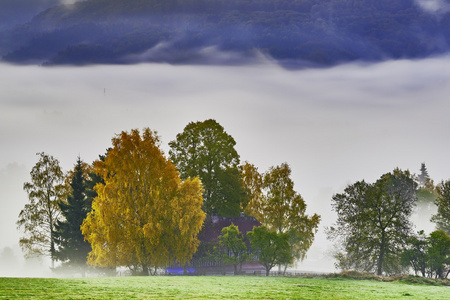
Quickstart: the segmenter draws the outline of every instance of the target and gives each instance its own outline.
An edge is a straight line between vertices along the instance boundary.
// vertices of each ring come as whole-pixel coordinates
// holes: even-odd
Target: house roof
[[[216,240],[221,233],[222,229],[229,226],[233,224],[238,227],[239,231],[245,236],[247,232],[252,231],[254,227],[258,227],[262,224],[253,217],[242,216],[240,217],[227,217],[207,216],[204,222],[203,227],[199,235],[200,241],[205,242],[212,242]]]

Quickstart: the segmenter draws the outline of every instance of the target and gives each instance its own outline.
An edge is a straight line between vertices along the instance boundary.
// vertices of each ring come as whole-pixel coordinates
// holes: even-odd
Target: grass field
[[[397,281],[391,282],[383,282],[372,280],[360,280],[340,278],[267,277],[232,276],[222,276],[178,277],[163,276],[161,277],[117,277],[95,278],[59,279],[31,278],[0,278],[0,299],[175,299],[319,299],[450,299],[450,288],[443,286],[434,286]]]

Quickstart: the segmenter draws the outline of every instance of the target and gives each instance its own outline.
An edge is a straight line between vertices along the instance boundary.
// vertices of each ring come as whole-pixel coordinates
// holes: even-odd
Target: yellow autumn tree
[[[250,201],[246,208],[246,213],[254,217],[270,230],[274,230],[278,233],[286,233],[289,237],[289,243],[291,247],[291,256],[296,259],[302,260],[306,257],[306,253],[312,244],[320,222],[320,216],[316,214],[309,216],[306,213],[306,204],[303,198],[294,189],[294,184],[291,178],[291,170],[288,164],[284,163],[279,166],[273,167],[263,174],[260,174],[254,165],[247,163],[243,166],[243,180],[250,197]],[[284,267],[286,271],[287,263]]]
[[[123,132],[112,139],[113,146],[103,161],[94,162],[94,170],[103,177],[104,183],[96,186],[97,195],[92,204],[92,210],[83,223],[82,231],[86,239],[93,246],[88,258],[88,264],[105,267],[126,266],[135,271],[140,270],[147,276],[152,270],[176,262],[184,264],[191,259],[199,243],[197,236],[202,226],[205,216],[201,208],[203,201],[202,194],[203,190],[199,178],[189,179],[182,182],[174,165],[164,155],[160,149],[160,141],[156,133],[147,128],[141,133],[136,129],[129,132]]]

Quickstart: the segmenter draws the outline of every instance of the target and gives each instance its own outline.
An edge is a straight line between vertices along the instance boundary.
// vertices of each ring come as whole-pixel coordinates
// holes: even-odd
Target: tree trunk
[[[237,264],[232,265],[234,266],[234,275],[237,275],[238,273],[237,268]]]
[[[143,274],[145,276],[149,276],[149,268],[147,264],[142,264]]]
[[[386,244],[385,237],[385,233],[383,230],[382,232],[380,251],[377,264],[377,275],[381,276],[382,274],[382,268],[384,260],[385,250],[385,242]]]

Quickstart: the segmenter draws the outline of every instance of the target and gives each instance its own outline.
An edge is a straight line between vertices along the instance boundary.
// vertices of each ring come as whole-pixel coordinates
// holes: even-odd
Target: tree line
[[[63,268],[84,273],[87,266],[95,266],[106,272],[119,266],[127,267],[134,273],[153,274],[160,268],[175,264],[186,267],[193,258],[214,259],[234,265],[236,274],[244,261],[257,259],[266,269],[267,274],[275,265],[285,268],[295,260],[303,260],[314,239],[320,220],[319,214],[306,215],[306,202],[294,188],[290,166],[286,163],[271,167],[265,172],[260,172],[256,166],[248,162],[242,163],[235,148],[236,142],[217,121],[211,119],[200,122],[190,122],[171,143],[167,158],[161,150],[159,136],[151,129],[124,131],[112,138],[112,147],[91,164],[84,163],[79,157],[73,170],[65,174],[60,168],[58,160],[46,153],[38,153],[39,160],[30,172],[31,180],[23,185],[30,199],[20,213],[17,225],[25,232],[19,243],[27,256],[48,255],[53,262],[60,261]],[[337,222],[326,229],[328,237],[336,243],[336,268],[388,275],[411,272],[428,277],[447,278],[450,272],[450,180],[435,185],[422,163],[419,176],[397,168],[372,183],[361,180],[347,186],[343,192],[332,196],[332,209],[337,213]],[[244,236],[235,225],[224,228],[218,240],[214,244],[201,243],[198,236],[207,215],[238,216],[242,213],[255,217],[262,225]],[[436,230],[427,236],[421,231],[414,233],[411,215],[418,204],[424,207],[437,205],[437,212],[431,219],[436,225]]]
[[[252,247],[246,251],[258,259],[266,268],[267,272],[276,264],[288,265],[295,259],[303,259],[314,238],[320,219],[319,215],[306,216],[306,205],[302,197],[294,191],[288,163],[277,166],[261,175],[251,163],[240,164],[239,156],[234,148],[236,142],[215,119],[189,123],[170,145],[171,149],[167,158],[161,150],[159,136],[151,129],[124,131],[112,138],[112,147],[90,165],[78,158],[73,170],[64,174],[57,159],[45,153],[38,153],[39,160],[31,171],[31,181],[24,184],[24,190],[28,193],[29,201],[19,215],[17,225],[25,232],[19,243],[27,256],[47,255],[52,259],[52,269],[56,260],[61,262],[61,269],[84,274],[88,265],[97,267],[106,272],[119,266],[127,267],[134,273],[153,274],[158,269],[175,263],[186,266],[198,249],[200,243],[198,236],[206,215],[237,216],[242,212],[259,220],[264,226],[250,234]],[[284,246],[271,253],[272,264],[265,264],[266,251],[272,243]],[[227,235],[223,235],[216,245],[223,248]]]
[[[439,278],[447,278],[450,273],[450,199],[449,195],[450,181],[444,181],[436,186],[429,177],[425,165],[422,164],[421,172],[417,177],[409,172],[398,169],[383,175],[375,183],[369,183],[362,180],[348,186],[343,193],[334,195],[332,199],[332,207],[338,216],[336,223],[327,229],[328,238],[335,241],[339,250],[335,255],[337,268],[345,270],[355,270],[375,273],[379,275],[391,275],[405,273],[413,270],[416,275]],[[418,202],[422,205],[437,204],[438,211],[431,219],[436,225],[436,230],[426,237],[423,230],[414,234],[410,217]]]

